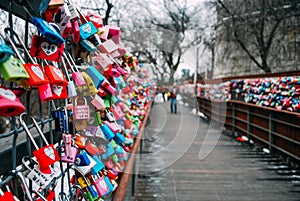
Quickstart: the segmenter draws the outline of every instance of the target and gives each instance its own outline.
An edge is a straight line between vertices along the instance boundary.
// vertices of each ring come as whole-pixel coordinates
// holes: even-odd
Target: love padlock
[[[60,160],[60,157],[53,144],[49,144],[46,139],[34,118],[32,116],[31,118],[38,133],[42,138],[46,145],[45,147],[39,148],[29,130],[26,124],[23,119],[23,116],[27,114],[23,113],[22,115],[21,113],[19,120],[25,131],[28,136],[33,144],[36,150],[32,153],[36,158],[38,162],[41,173],[50,174],[52,173],[50,165],[51,165]]]
[[[91,78],[86,72],[82,72],[82,76],[83,76],[87,84],[86,86],[78,86],[78,91],[81,93],[83,93],[83,96],[92,96],[98,93],[98,91],[95,86]]]
[[[101,110],[99,109],[103,109],[105,108],[105,104],[103,99],[97,94],[96,94],[92,100],[91,99],[91,103],[97,108],[95,109]]]
[[[14,92],[7,88],[3,86],[0,86],[0,116],[14,116],[19,115],[25,111],[26,109]]]
[[[59,85],[53,84],[51,85],[52,95],[52,100],[63,99],[65,99],[69,97],[68,86],[64,85]]]
[[[74,119],[78,119],[80,120],[85,119],[89,119],[90,117],[90,109],[88,104],[87,106],[87,101],[85,97],[83,97],[83,98],[85,102],[85,104],[83,105],[79,105],[77,104],[78,98],[75,99],[74,114]]]
[[[101,160],[99,156],[92,156],[92,158],[96,161],[96,165],[92,168],[91,173],[93,175],[95,175],[105,168],[105,166]]]
[[[67,5],[65,4],[64,4],[58,8],[56,12],[53,16],[53,21],[59,26],[60,34],[62,35],[64,32],[68,24],[70,24],[71,14],[69,10]],[[71,33],[70,31],[69,33]]]
[[[64,49],[64,43],[60,44],[55,44],[50,41],[46,38],[42,37],[43,36],[34,35],[32,39],[32,43],[30,49],[30,55],[37,58],[44,59],[57,62],[61,62],[62,57]]]
[[[45,72],[47,75],[51,84],[58,85],[62,85],[67,86],[68,84],[68,82],[64,74],[60,68],[56,66],[52,65],[45,65],[44,68]]]
[[[108,191],[110,190],[108,185],[107,184],[105,180],[105,177],[104,176],[100,176],[97,172],[97,174],[91,176],[93,182],[92,182],[96,189],[100,197],[101,197],[107,194]]]
[[[82,175],[84,176],[90,172],[92,168],[96,165],[96,161],[88,154],[87,154],[85,150],[83,150],[78,154],[77,155],[74,164],[75,169]],[[89,165],[86,165],[87,164]]]
[[[38,86],[39,95],[42,102],[47,102],[53,100],[53,97],[51,85],[48,83],[49,84],[44,84],[40,86]]]
[[[30,172],[25,176],[29,179],[36,184],[39,188],[44,189],[46,189],[56,176],[58,176],[59,168],[58,166],[50,167],[51,171],[51,174],[46,174],[40,171],[40,168],[38,162],[37,162],[32,159],[30,161],[30,158],[25,156],[25,157],[22,158],[22,162],[23,166]],[[26,182],[25,180],[24,182]]]
[[[77,96],[77,93],[74,82],[72,82],[74,81],[70,79],[67,68],[63,57],[62,62],[62,64],[64,68],[66,75],[68,83],[67,87],[68,95],[67,97],[70,98]]]
[[[102,131],[105,136],[105,138],[109,141],[114,138],[115,135],[112,131],[106,124],[102,124],[100,127]]]

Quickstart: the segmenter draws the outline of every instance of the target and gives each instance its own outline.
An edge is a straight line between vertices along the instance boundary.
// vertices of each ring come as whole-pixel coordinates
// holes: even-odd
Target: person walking
[[[177,103],[176,99],[177,95],[177,86],[175,82],[173,85],[173,87],[171,87],[169,93],[170,107],[171,113],[175,113],[176,115],[177,111]]]

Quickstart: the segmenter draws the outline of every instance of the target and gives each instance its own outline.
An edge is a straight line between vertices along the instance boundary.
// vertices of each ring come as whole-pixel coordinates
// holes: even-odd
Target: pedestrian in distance
[[[176,115],[177,111],[177,103],[176,99],[177,95],[177,85],[175,82],[172,87],[170,89],[168,94],[168,98],[170,101],[170,107],[171,113],[175,113]]]

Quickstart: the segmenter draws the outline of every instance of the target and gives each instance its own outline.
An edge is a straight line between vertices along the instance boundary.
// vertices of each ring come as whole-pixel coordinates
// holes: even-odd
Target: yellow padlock
[[[83,95],[88,96],[92,95],[92,96],[98,93],[98,91],[95,86],[91,78],[86,72],[82,72],[82,74],[87,83],[87,85],[82,87],[84,87],[84,89],[87,88],[89,93],[90,94],[85,94]]]
[[[79,184],[81,187],[81,188],[85,188],[89,185],[91,184],[87,184],[86,180],[87,181],[89,181],[83,178],[84,177],[79,177],[77,180]]]

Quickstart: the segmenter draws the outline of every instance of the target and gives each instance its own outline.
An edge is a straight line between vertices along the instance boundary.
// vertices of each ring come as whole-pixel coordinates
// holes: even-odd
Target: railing
[[[204,97],[197,97],[199,107],[199,111],[203,113],[209,119],[213,122],[224,125],[225,128],[240,135],[246,136],[257,144],[265,148],[268,148],[271,153],[279,155],[292,163],[300,164],[300,114],[298,113],[278,110],[271,108],[259,106],[238,101],[212,101]]]
[[[124,200],[126,195],[130,177],[132,178],[132,184],[131,188],[132,194],[134,194],[135,188],[135,180],[136,174],[133,172],[135,167],[136,157],[138,154],[142,152],[142,142],[144,131],[148,118],[151,108],[151,103],[147,111],[141,127],[138,136],[136,137],[134,145],[130,153],[130,157],[128,160],[123,172],[120,177],[119,183],[117,188],[113,195],[113,201],[120,201]]]

